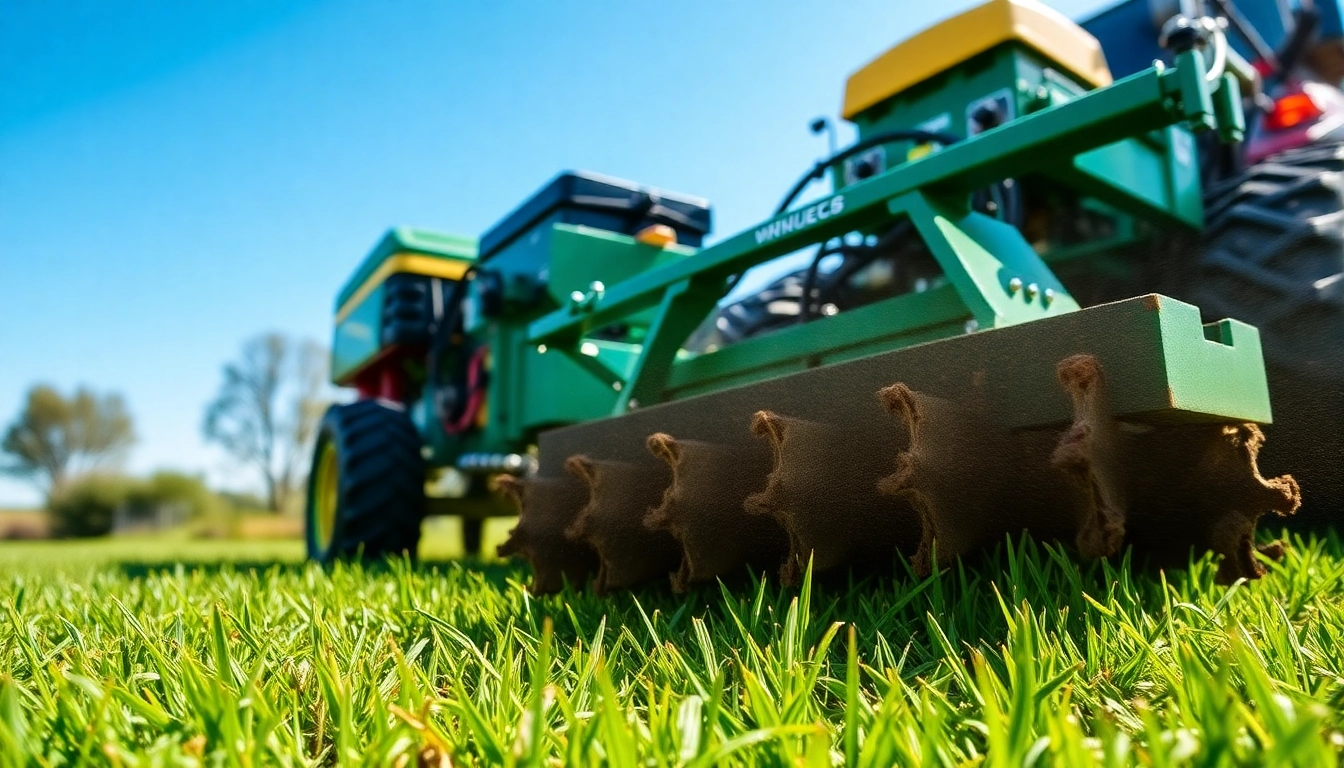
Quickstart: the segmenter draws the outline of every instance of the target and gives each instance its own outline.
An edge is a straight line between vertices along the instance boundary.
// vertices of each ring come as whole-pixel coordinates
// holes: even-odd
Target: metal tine
[[[912,559],[915,573],[927,574],[1007,535],[1027,531],[1044,538],[1073,538],[1081,508],[1080,494],[1050,462],[1058,437],[1058,430],[1008,430],[994,418],[991,409],[971,391],[960,401],[919,392],[900,382],[879,390],[878,397],[888,412],[895,416],[909,442],[895,459],[895,471],[880,480],[878,490],[911,506],[920,522],[920,541]]]
[[[917,520],[906,504],[878,492],[878,480],[889,471],[899,448],[898,436],[876,419],[847,420],[846,427],[782,415],[771,411],[756,412],[751,430],[770,445],[774,461],[764,489],[746,498],[745,507],[749,513],[772,517],[787,533],[790,551],[780,569],[780,580],[789,586],[798,583],[810,557],[816,573],[847,565],[886,567],[899,549],[908,548],[920,538]]]
[[[743,504],[748,496],[764,487],[772,465],[772,455],[767,445],[745,433],[737,443],[679,440],[666,433],[654,433],[647,438],[647,450],[668,465],[673,476],[660,503],[646,514],[645,525],[671,534],[681,543],[682,559],[671,579],[674,592],[684,592],[694,583],[710,581],[743,571],[747,567],[777,569],[789,547],[785,533],[773,518],[748,514]]]
[[[593,459],[585,455],[575,455],[568,458],[565,465],[568,471],[583,482],[587,490],[587,500],[564,533],[570,540],[585,543],[598,554],[599,564],[593,587],[598,594],[631,587],[651,580],[664,578],[678,566],[682,559],[681,545],[669,532],[645,527],[644,520],[649,508],[659,505],[671,480],[671,472],[666,464],[647,454],[638,454],[627,460]]]
[[[1265,479],[1258,469],[1258,456],[1265,440],[1258,426],[1248,423],[1220,423],[1153,426],[1125,423],[1111,416],[1105,396],[1105,376],[1099,361],[1089,356],[1072,356],[1061,363],[1058,370],[1060,381],[1075,403],[1075,422],[1060,440],[1053,462],[1072,476],[1088,500],[1086,523],[1076,540],[1084,554],[1109,555],[1124,541],[1162,562],[1181,566],[1193,548],[1211,550],[1221,558],[1217,578],[1222,584],[1263,575],[1266,568],[1254,557],[1259,552],[1276,559],[1284,551],[1281,543],[1256,546],[1254,532],[1262,514],[1291,515],[1301,506],[1301,492],[1291,475]]]
[[[535,594],[551,594],[561,591],[567,582],[576,588],[581,588],[598,568],[598,556],[587,544],[570,540],[564,533],[587,501],[587,489],[581,482],[570,476],[521,478],[503,475],[499,480],[499,489],[512,498],[517,506],[519,517],[507,540],[496,549],[500,557],[518,555],[528,560],[533,572],[530,590]]]

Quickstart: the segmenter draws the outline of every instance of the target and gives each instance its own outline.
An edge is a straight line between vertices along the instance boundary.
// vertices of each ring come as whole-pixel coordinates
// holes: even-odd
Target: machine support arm
[[[1154,67],[1067,102],[1024,117],[860,183],[807,206],[788,211],[681,261],[610,286],[597,301],[554,312],[530,324],[528,341],[535,344],[575,339],[586,330],[661,304],[665,290],[688,279],[722,279],[814,243],[845,234],[888,217],[887,201],[921,189],[944,195],[967,193],[999,180],[1046,167],[1065,156],[1073,156],[1182,121],[1201,131],[1220,127],[1213,92],[1235,87],[1231,78],[1219,78],[1210,84],[1201,54],[1194,50],[1181,54],[1173,68]],[[1222,94],[1219,100],[1236,98],[1236,94]]]

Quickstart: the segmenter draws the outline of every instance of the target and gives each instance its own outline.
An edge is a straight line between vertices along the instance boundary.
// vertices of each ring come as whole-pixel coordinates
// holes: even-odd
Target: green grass
[[[795,591],[753,581],[676,598],[660,587],[601,599],[585,593],[538,599],[524,593],[524,568],[495,562],[426,561],[418,566],[308,568],[294,542],[236,544],[144,539],[78,544],[0,544],[0,762],[18,765],[694,765],[1330,765],[1339,762],[1344,691],[1344,548],[1336,541],[1298,541],[1266,580],[1229,587],[1215,586],[1210,562],[1163,574],[1118,563],[1078,564],[1066,552],[1021,541],[933,578],[830,576]]]

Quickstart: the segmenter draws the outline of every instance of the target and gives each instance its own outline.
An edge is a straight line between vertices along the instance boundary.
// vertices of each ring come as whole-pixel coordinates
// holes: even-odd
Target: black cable
[[[828,168],[859,153],[879,145],[900,141],[911,141],[925,143],[932,142],[948,146],[961,140],[957,137],[944,133],[920,130],[895,130],[871,136],[823,160],[816,162],[812,168],[798,180],[774,211],[772,217],[784,213],[801,192],[814,181],[823,177]],[[735,289],[744,273],[738,273],[729,278],[724,295]]]
[[[1006,179],[993,185],[1001,191],[998,203],[1002,207],[996,214],[998,219],[1020,230],[1024,224],[1025,208],[1021,186],[1013,179]]]
[[[459,280],[454,282],[451,294],[443,313],[431,335],[427,360],[427,372],[426,387],[436,418],[442,423],[449,421],[451,414],[445,415],[439,395],[441,353],[448,347],[462,314],[462,305],[469,282],[475,275],[476,267],[468,268]]]
[[[798,323],[808,323],[813,317],[813,293],[817,294],[816,304],[821,304],[821,296],[827,288],[817,285],[821,260],[838,253],[846,256],[845,262],[827,277],[827,282],[831,284],[842,283],[858,271],[878,258],[898,240],[910,236],[914,225],[907,219],[903,219],[884,233],[872,246],[841,246],[829,249],[822,245],[814,256],[805,275]],[[1011,178],[992,185],[989,189],[989,194],[996,207],[996,218],[1020,229],[1023,215],[1022,190]]]
[[[1295,23],[1292,32],[1277,53],[1279,68],[1278,76],[1285,75],[1296,66],[1297,61],[1306,49],[1320,22],[1320,13],[1308,2],[1304,0],[1300,9],[1293,15]]]
[[[830,255],[841,254],[852,255],[863,249],[843,244],[839,246],[827,249],[824,242],[818,249],[810,263],[803,282],[799,308],[799,323],[805,323],[810,320],[812,309],[812,295],[814,291],[821,261]]]
[[[818,299],[821,295],[815,284],[818,276],[820,262],[826,257],[835,253],[844,253],[849,257],[828,279],[829,283],[842,282],[877,258],[896,241],[908,236],[914,227],[908,219],[902,219],[878,238],[877,242],[870,246],[841,246],[829,251],[821,250],[814,257],[805,276],[803,291],[803,301],[800,307],[799,322],[804,324],[812,319],[812,294],[818,291]]]
[[[934,142],[945,146],[959,142],[958,138],[949,134],[920,130],[895,130],[871,136],[823,160],[817,162],[809,172],[802,176],[777,207],[773,216],[777,216],[785,212],[799,194],[813,181],[822,178],[828,168],[872,147],[898,141],[911,141],[923,143]]]

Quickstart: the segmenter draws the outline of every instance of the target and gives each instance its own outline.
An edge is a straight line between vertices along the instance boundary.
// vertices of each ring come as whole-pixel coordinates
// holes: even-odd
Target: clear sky
[[[792,182],[825,152],[825,142],[806,129],[811,117],[837,114],[846,76],[899,39],[974,1],[849,0],[842,2],[711,0],[661,3],[579,0],[479,3],[451,0],[235,0],[185,3],[166,0],[8,0],[0,4],[0,423],[8,424],[34,381],[69,389],[80,383],[126,396],[140,436],[128,469],[206,471],[217,485],[248,488],[256,480],[202,441],[202,410],[219,385],[221,367],[253,333],[274,329],[328,343],[334,295],[355,266],[389,226],[404,224],[477,236],[562,169],[586,169],[709,198],[715,206],[715,240],[765,219]],[[0,479],[0,507],[35,504],[38,496],[24,485]],[[1050,4],[1075,18],[1105,4],[1098,0],[1057,0]]]

